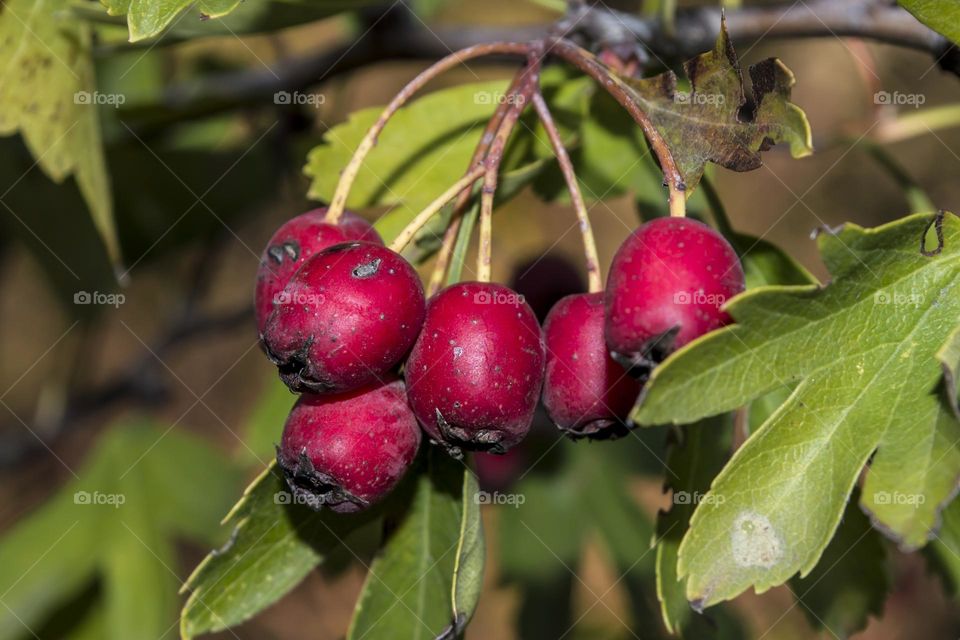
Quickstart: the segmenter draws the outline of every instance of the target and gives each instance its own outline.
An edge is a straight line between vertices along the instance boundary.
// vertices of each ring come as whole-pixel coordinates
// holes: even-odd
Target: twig
[[[494,42],[473,46],[453,53],[443,58],[422,72],[412,80],[393,98],[361,141],[348,164],[342,171],[341,177],[330,203],[326,219],[330,223],[338,223],[343,211],[351,187],[365,158],[375,145],[378,137],[392,116],[418,91],[431,80],[444,72],[473,58],[497,54],[524,55],[531,49],[531,45],[526,43],[504,42]]]
[[[491,277],[492,240],[492,219],[494,200],[498,179],[498,174],[506,144],[522,112],[539,84],[539,73],[542,56],[539,48],[531,51],[528,64],[522,72],[522,78],[516,91],[505,96],[505,100],[512,103],[503,118],[484,160],[485,172],[481,195],[479,243],[477,266],[477,280],[481,282],[489,282]]]
[[[565,179],[578,220],[579,228],[583,239],[586,267],[588,277],[589,291],[593,293],[601,291],[603,287],[599,264],[598,253],[586,205],[579,187],[574,169],[568,153],[564,145],[552,115],[541,93],[537,90],[532,97],[534,107],[547,133]]]
[[[428,298],[436,293],[441,287],[452,256],[462,221],[463,212],[471,197],[473,191],[464,189],[459,196],[455,204],[450,222],[444,236],[427,289]],[[493,139],[507,111],[512,106],[506,101],[499,101],[493,115],[487,123],[470,161],[470,168],[481,166]],[[510,95],[514,94],[523,77],[522,67],[514,76],[505,94]]]
[[[465,190],[469,192],[475,182],[484,175],[484,168],[475,166],[471,171],[444,192],[426,207],[399,233],[391,244],[390,249],[397,252],[402,251],[424,225],[448,203]]]

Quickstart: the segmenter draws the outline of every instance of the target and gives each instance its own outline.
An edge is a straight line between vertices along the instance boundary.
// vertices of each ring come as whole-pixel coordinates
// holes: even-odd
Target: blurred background
[[[124,19],[108,16],[94,3],[74,3],[95,26],[95,72],[100,92],[124,96],[123,104],[98,107],[122,259],[112,265],[74,178],[57,185],[40,170],[19,134],[0,138],[0,507],[0,546],[11,543],[30,570],[24,604],[0,608],[0,638],[81,638],[116,606],[134,616],[169,617],[168,638],[176,637],[177,590],[196,564],[230,535],[217,523],[271,456],[292,399],[258,348],[252,317],[253,284],[260,253],[276,226],[317,204],[307,199],[306,154],[356,110],[385,103],[429,61],[446,53],[464,33],[540,28],[558,18],[555,3],[515,0],[360,3],[360,8],[250,0],[222,27],[191,9],[161,38],[129,44]],[[484,590],[467,638],[663,637],[647,551],[657,509],[669,506],[662,491],[665,430],[654,429],[616,442],[570,443],[541,417],[532,438],[509,457],[477,460],[486,487],[527,496],[523,505],[484,506],[488,561]],[[798,77],[792,100],[807,112],[817,153],[799,161],[777,146],[764,154],[764,167],[742,175],[718,168],[710,172],[735,229],[777,244],[820,278],[828,279],[810,235],[815,228],[850,221],[870,227],[912,212],[902,185],[870,150],[884,124],[917,108],[875,104],[876,90],[924,96],[923,109],[960,102],[960,79],[937,68],[928,53],[826,36],[808,40],[766,39],[737,47],[744,67],[772,55],[781,58]],[[494,241],[494,280],[513,283],[543,313],[557,297],[585,288],[581,248],[572,210],[561,198],[549,203],[529,186],[497,209]],[[289,595],[249,622],[214,637],[271,639],[343,637],[365,574],[359,562],[312,573]],[[859,638],[952,638],[960,635],[960,607],[926,554],[905,555],[886,545],[891,594]],[[939,207],[960,209],[960,129],[940,126],[884,144],[887,154]],[[31,543],[17,528],[59,500],[74,500],[71,482],[102,473],[127,501],[122,519],[107,514],[87,539],[66,531],[57,552]],[[712,627],[754,639],[829,637],[785,586],[708,611]],[[637,179],[611,195],[598,194],[590,209],[604,269],[622,240],[642,217],[661,213],[665,197],[654,181]],[[429,91],[480,80],[509,80],[515,66],[497,61],[473,63],[430,84]],[[1,584],[16,593],[23,584],[0,563]],[[274,99],[281,89],[313,97],[297,105]],[[373,206],[362,213],[374,221],[385,209]],[[641,3],[623,2],[621,8],[642,12]],[[623,495],[629,504],[602,505]],[[102,543],[112,554],[92,553]]]

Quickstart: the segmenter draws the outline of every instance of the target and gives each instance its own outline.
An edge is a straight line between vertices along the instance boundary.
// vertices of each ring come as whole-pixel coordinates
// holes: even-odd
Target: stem
[[[548,135],[551,144],[565,179],[578,220],[583,241],[586,266],[588,276],[589,292],[594,293],[602,291],[603,287],[596,244],[586,205],[579,187],[576,175],[568,153],[564,146],[551,112],[541,93],[538,91],[533,94],[533,105]]]
[[[450,223],[446,231],[427,289],[427,298],[438,292],[444,281],[444,277],[453,254],[461,224],[463,211],[472,196],[472,190],[464,189],[456,201]],[[488,122],[471,158],[470,167],[480,167],[482,163],[510,105],[505,99],[498,104],[492,116]],[[513,95],[517,90],[524,77],[524,70],[522,67],[513,77],[505,95]]]
[[[519,55],[528,54],[532,46],[526,43],[506,42],[494,42],[470,47],[453,53],[443,58],[419,74],[404,87],[389,103],[361,141],[348,164],[343,170],[326,216],[326,221],[333,224],[338,223],[343,212],[350,189],[365,158],[376,144],[377,138],[393,115],[419,90],[430,81],[442,73],[470,59],[493,54],[508,54]]]
[[[480,167],[475,167],[457,182],[445,191],[414,218],[396,237],[389,248],[396,252],[401,252],[413,238],[418,231],[439,211],[456,196],[471,187],[475,181],[484,175],[484,169]]]
[[[665,141],[648,117],[632,99],[629,90],[619,78],[611,74],[586,51],[573,43],[562,39],[556,39],[549,42],[548,51],[563,59],[594,79],[619,103],[625,108],[640,126],[660,164],[669,190],[670,211],[672,216],[685,216],[685,194],[686,186],[682,176]]]
[[[484,159],[485,172],[481,195],[479,245],[477,268],[477,280],[481,282],[489,282],[491,278],[492,236],[492,215],[499,170],[506,144],[522,112],[536,90],[539,82],[540,57],[531,56],[528,65],[521,73],[517,89],[506,96],[505,100],[509,106]]]
[[[960,125],[960,105],[951,104],[927,109],[920,109],[913,112],[900,115],[895,119],[880,125],[872,136],[877,142],[886,143],[898,142],[918,135],[927,134],[939,129],[954,127]]]

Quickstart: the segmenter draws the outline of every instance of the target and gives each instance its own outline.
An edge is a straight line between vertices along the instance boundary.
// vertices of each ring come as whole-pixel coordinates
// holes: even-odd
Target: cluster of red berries
[[[627,417],[651,368],[672,350],[730,321],[721,304],[744,289],[743,270],[733,249],[717,232],[696,221],[668,217],[644,224],[627,239],[613,260],[606,292],[569,295],[553,306],[542,329],[529,305],[512,289],[495,283],[465,282],[448,286],[427,301],[417,272],[403,257],[386,247],[374,229],[359,217],[347,213],[338,225],[326,222],[324,208],[291,219],[274,234],[264,252],[256,286],[256,317],[263,348],[291,390],[302,394],[286,422],[276,457],[298,501],[343,512],[358,511],[380,500],[399,482],[416,457],[423,429],[431,440],[457,457],[465,450],[503,453],[521,441],[529,432],[539,397],[556,426],[573,436],[607,437],[622,434]]]

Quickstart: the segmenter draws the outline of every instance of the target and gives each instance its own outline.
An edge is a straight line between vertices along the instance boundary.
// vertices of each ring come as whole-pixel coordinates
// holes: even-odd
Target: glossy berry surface
[[[403,381],[395,380],[386,384],[379,384],[343,394],[331,395],[304,394],[299,399],[286,421],[277,455],[277,459],[296,501],[318,510],[324,506],[341,513],[359,511],[381,500],[395,487],[414,461],[421,439],[420,429],[413,414],[408,406]]]
[[[609,348],[621,362],[629,366],[648,368],[663,359],[667,354],[706,333],[728,324],[731,318],[720,306],[745,289],[742,265],[732,247],[718,232],[699,222],[684,218],[659,218],[646,223],[633,232],[618,250],[612,262],[605,294],[606,314],[605,337]]]
[[[602,293],[569,295],[558,302],[548,314],[544,327],[546,357],[543,402],[549,416],[560,429],[573,436],[611,436],[625,433],[625,421],[640,392],[641,383],[633,378],[610,356],[604,340],[604,302]]]
[[[282,225],[272,236],[262,254],[257,276],[255,292],[255,312],[257,331],[262,334],[265,328],[267,319],[274,308],[274,302],[295,272],[305,260],[326,248],[349,240],[344,228],[324,222],[326,208],[319,208],[294,217]]]
[[[397,366],[413,344],[423,323],[425,302],[422,285],[416,272],[406,260],[388,248],[370,243],[356,242],[336,245],[325,250],[305,262],[286,286],[262,336],[265,351],[279,369],[281,378],[295,392],[338,393],[358,388],[385,377]]]
[[[423,328],[405,367],[409,399],[415,414],[430,437],[457,457],[463,449],[502,453],[522,440],[529,430],[542,384],[544,351],[540,327],[531,309],[514,291],[499,284],[468,282],[447,287],[430,300]]]

